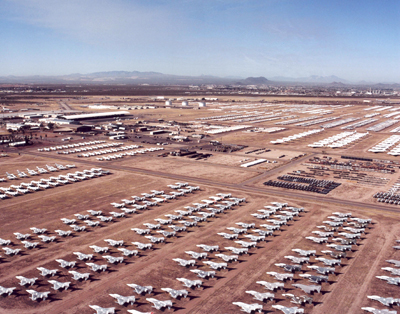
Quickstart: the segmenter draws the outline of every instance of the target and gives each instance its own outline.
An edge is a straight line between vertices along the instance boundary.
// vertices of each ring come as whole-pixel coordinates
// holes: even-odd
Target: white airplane
[[[199,287],[201,286],[203,282],[200,280],[191,280],[184,278],[177,278],[175,279],[183,283],[183,285],[189,288],[193,287],[191,286]]]
[[[382,276],[376,276],[376,278],[387,281],[388,284],[397,285],[399,285],[400,283],[400,277],[396,277]]]
[[[289,255],[290,256],[284,256],[285,258],[290,260],[294,263],[298,264],[309,263],[309,257],[297,257]]]
[[[216,257],[220,257],[221,258],[225,261],[227,262],[236,261],[238,260],[238,255],[231,255],[219,254],[215,254]]]
[[[36,278],[28,278],[21,276],[16,276],[16,278],[20,280],[20,283],[18,283],[22,286],[29,285],[31,286],[34,285],[36,281],[38,278],[34,277]]]
[[[81,220],[85,220],[89,219],[89,215],[85,214],[87,215],[83,215],[78,213],[79,214],[74,214],[74,216],[78,217],[76,218]]]
[[[109,212],[109,214],[116,218],[121,218],[125,216],[125,213],[124,212],[120,213],[122,212],[117,212],[111,211],[113,212]]]
[[[29,249],[33,248],[37,248],[35,247],[40,243],[36,242],[22,241],[20,242],[25,245],[24,246],[24,247]]]
[[[52,269],[52,270],[42,267],[37,267],[37,268],[41,273],[42,276],[55,276],[58,271],[57,269]]]
[[[115,312],[115,307],[105,308],[101,307],[97,305],[89,305],[89,307],[96,311],[96,314],[114,314]]]
[[[3,294],[7,294],[9,296],[11,295],[16,288],[17,287],[12,287],[6,288],[2,286],[0,286],[0,295],[2,296]]]
[[[258,242],[250,242],[238,240],[239,241],[233,241],[236,243],[241,245],[246,248],[252,247],[256,247],[257,243]]]
[[[275,279],[282,281],[285,281],[289,279],[289,280],[293,280],[294,275],[293,274],[285,273],[270,272],[266,272],[267,274],[272,276],[276,278]]]
[[[73,228],[73,230],[77,232],[81,232],[85,230],[87,228],[84,226],[80,226],[73,224],[69,226],[72,228]]]
[[[400,300],[399,298],[395,298],[391,297],[386,298],[375,295],[371,295],[373,296],[367,296],[368,299],[374,300],[379,302],[386,306],[391,307],[394,305],[400,305]]]
[[[400,269],[396,268],[388,267],[384,267],[380,269],[388,271],[393,275],[400,276]]]
[[[186,231],[186,227],[184,226],[169,225],[168,227],[172,229],[176,232],[179,232]]]
[[[20,249],[13,249],[6,247],[2,249],[4,250],[6,255],[16,255],[22,250]]]
[[[284,268],[284,270],[291,272],[301,271],[302,267],[301,265],[293,265],[282,263],[276,263],[275,266],[276,266]]]
[[[106,239],[104,241],[106,242],[110,245],[115,247],[116,246],[123,246],[124,242],[123,240],[118,240]]]
[[[233,227],[228,227],[225,229],[232,231],[234,233],[238,234],[247,233],[248,230],[245,228],[241,229]]]
[[[280,305],[272,305],[272,307],[281,311],[285,314],[293,314],[304,313],[304,309],[296,307],[287,307]]]
[[[135,302],[135,296],[122,296],[118,294],[108,294],[112,297],[115,298],[117,303],[120,305],[124,305],[125,303],[133,305]]]
[[[392,260],[386,260],[386,262],[393,264],[397,267],[400,267],[400,260],[396,260],[390,259]]]
[[[161,301],[154,298],[146,298],[146,301],[153,303],[153,307],[157,309],[158,310],[162,310],[160,309],[166,308],[170,309],[172,306],[172,301],[170,300]]]
[[[72,268],[74,267],[76,263],[75,261],[71,261],[69,262],[62,259],[56,259],[57,262],[61,264],[59,265],[63,268]]]
[[[133,242],[132,242],[130,243],[134,244],[138,248],[142,250],[150,249],[152,248],[152,244],[150,243]]]
[[[143,225],[150,229],[160,229],[161,225],[159,224],[143,223]]]
[[[108,266],[104,264],[105,265],[100,265],[93,263],[86,263],[87,266],[91,267],[91,270],[96,272],[99,271],[103,271],[103,273],[106,269],[107,271]]]
[[[186,298],[187,297],[189,292],[188,291],[183,289],[184,290],[177,290],[170,288],[161,288],[161,290],[169,293],[171,297],[175,298],[176,300],[178,297],[182,297]]]
[[[136,250],[129,250],[125,248],[118,248],[117,250],[121,251],[124,256],[132,256],[132,255],[136,256],[138,253],[138,251]]]
[[[61,218],[61,221],[66,224],[73,224],[77,221],[74,219],[73,219]]]
[[[309,268],[315,270],[319,273],[324,275],[327,274],[332,273],[332,275],[335,271],[335,268],[333,267],[334,268],[328,267],[322,267],[314,265],[310,266],[307,266],[307,268]]]
[[[219,250],[219,246],[218,245],[212,246],[201,244],[195,246],[199,247],[208,252],[218,251]]]
[[[225,233],[221,232],[223,233],[216,233],[226,239],[236,239],[238,238],[238,234],[237,233],[231,234]]]
[[[322,262],[326,265],[331,266],[335,265],[339,265],[341,264],[341,260],[339,259],[328,259],[320,257],[318,258],[316,258],[314,259]]]
[[[306,237],[305,238],[310,240],[316,243],[325,243],[330,239],[326,237],[322,238],[321,238],[310,236]]]
[[[122,257],[115,257],[108,255],[104,256],[101,256],[106,259],[107,259],[108,262],[113,264],[116,263],[122,263],[124,259],[124,257],[120,256]]]
[[[217,270],[222,269],[226,269],[227,265],[227,263],[219,263],[208,261],[203,261],[203,263],[209,266],[213,269]]]
[[[134,289],[137,294],[147,293],[148,294],[152,293],[153,289],[153,287],[151,286],[142,286],[135,284],[126,284],[130,287]]]
[[[42,234],[48,231],[47,230],[47,229],[44,228],[42,229],[34,227],[31,227],[30,230],[32,230],[33,233],[38,234]]]
[[[70,282],[61,282],[54,280],[49,280],[48,282],[53,285],[53,289],[56,290],[62,289],[67,290],[69,288]]]
[[[98,216],[102,214],[102,211],[101,210],[97,211],[93,210],[88,210],[86,211],[90,213],[89,214],[94,216]]]
[[[76,280],[80,280],[82,279],[86,281],[88,278],[89,280],[90,273],[80,273],[76,271],[68,271],[72,276],[73,274],[73,279]]]
[[[311,294],[315,292],[320,293],[321,291],[321,286],[319,285],[312,285],[296,284],[292,284],[292,286],[296,287],[302,290],[306,293]]]
[[[44,292],[40,292],[33,290],[25,290],[31,295],[30,299],[34,301],[38,299],[42,299],[45,300],[48,296],[50,293],[50,291]]]
[[[275,296],[273,293],[262,293],[255,291],[251,290],[249,291],[244,291],[248,294],[253,295],[254,299],[259,301],[264,302],[264,300],[268,300],[273,301],[273,300]]]
[[[265,287],[265,288],[269,290],[274,291],[278,289],[283,289],[284,287],[284,283],[278,282],[270,283],[272,282],[261,281],[257,281],[256,283],[261,285]]]
[[[79,260],[91,260],[93,258],[93,254],[86,254],[79,252],[73,252],[74,256],[75,254]]]
[[[59,230],[55,230],[55,231],[58,235],[63,237],[68,236],[69,236],[73,233],[69,230],[67,231]]]
[[[149,242],[156,243],[160,243],[164,242],[165,238],[163,237],[156,237],[149,235],[145,235],[147,236],[143,236],[151,241]]]
[[[176,232],[174,231],[171,232],[163,230],[158,230],[155,232],[160,233],[165,237],[172,237],[176,236]]]
[[[181,266],[186,267],[191,266],[195,266],[196,262],[194,259],[190,260],[186,260],[179,258],[175,258],[171,260],[178,262],[177,263]]]
[[[228,247],[224,247],[224,249],[232,251],[233,253],[239,255],[244,254],[248,254],[248,248],[244,248]]]
[[[393,310],[393,311],[386,309],[381,309],[383,310],[372,308],[374,307],[362,307],[361,309],[368,312],[375,314],[397,314],[397,311]]]
[[[282,296],[286,297],[291,299],[291,303],[299,304],[302,305],[307,303],[311,304],[313,300],[311,297],[305,295],[299,296],[293,295],[295,294],[285,293],[287,294],[282,294]]]
[[[299,276],[304,278],[309,279],[310,282],[313,282],[318,284],[323,282],[327,282],[328,280],[328,276],[319,276],[307,274],[300,274]]]
[[[203,258],[207,258],[207,253],[204,252],[200,253],[192,251],[185,251],[185,253],[190,255],[193,257],[191,258],[199,259]]]
[[[46,242],[45,243],[49,242],[53,242],[56,238],[56,236],[50,236],[40,235],[37,237],[41,238],[42,242]]]
[[[263,308],[262,305],[257,303],[249,304],[241,302],[233,302],[231,303],[238,306],[242,309],[240,310],[247,313],[253,313],[251,312],[257,311],[260,313],[261,313]]]
[[[103,222],[111,222],[113,218],[114,217],[110,216],[109,217],[98,215],[100,216],[96,216]]]
[[[190,271],[197,274],[198,277],[203,278],[210,278],[208,277],[214,278],[215,274],[215,271],[205,271],[197,269],[191,269]]]

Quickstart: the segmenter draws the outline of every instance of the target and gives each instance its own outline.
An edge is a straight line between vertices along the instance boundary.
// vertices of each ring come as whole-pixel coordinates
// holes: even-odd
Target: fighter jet
[[[210,252],[217,251],[219,250],[219,246],[218,245],[212,246],[201,244],[195,246],[202,248],[205,251]]]
[[[49,280],[48,282],[53,285],[53,289],[56,290],[62,289],[67,290],[69,288],[70,282],[61,282],[54,280]]]
[[[316,234],[320,236],[321,237],[331,237],[335,234],[332,232],[328,232],[316,231],[312,231],[313,234]]]
[[[300,305],[308,303],[311,304],[313,300],[312,298],[304,295],[302,296],[297,296],[293,294],[287,293],[285,294],[283,294],[281,295],[291,299],[291,303],[300,304]]]
[[[209,266],[213,269],[218,270],[222,268],[222,269],[226,269],[227,265],[227,263],[219,263],[208,261],[203,261],[203,263]]]
[[[351,245],[341,245],[331,244],[327,244],[327,247],[329,247],[333,248],[338,251],[351,251],[352,247]]]
[[[75,254],[79,260],[91,260],[93,258],[93,254],[86,254],[79,252],[73,252],[74,256]]]
[[[152,244],[150,243],[133,242],[131,242],[131,243],[133,244],[139,248],[139,249],[143,250],[150,249],[152,248]]]
[[[138,251],[136,250],[129,250],[125,248],[118,248],[117,250],[121,251],[124,256],[129,256],[127,257],[134,255],[136,256],[138,253]]]
[[[137,234],[141,235],[145,234],[149,234],[150,233],[150,229],[145,229],[135,228],[131,228],[131,230],[136,232]]]
[[[172,237],[176,236],[176,232],[174,231],[170,232],[165,230],[158,230],[155,232],[160,233],[165,237]]]
[[[84,226],[80,226],[72,224],[72,225],[69,226],[72,227],[74,231],[80,232],[85,230],[87,228]]]
[[[44,292],[40,292],[33,290],[25,290],[31,295],[30,299],[34,301],[38,299],[41,299],[46,300],[46,299],[50,293],[50,291]]]
[[[41,273],[41,275],[46,277],[47,276],[55,276],[58,271],[57,269],[52,269],[52,270],[42,267],[37,267],[37,268]]]
[[[62,259],[56,259],[57,262],[61,264],[59,265],[63,268],[73,268],[75,266],[76,262],[74,261],[69,262]]]
[[[264,300],[268,300],[272,301],[274,299],[275,295],[272,293],[262,293],[255,291],[252,290],[248,291],[244,291],[247,293],[251,295],[253,295],[254,299],[260,301],[264,302]]]
[[[224,249],[232,251],[235,254],[239,254],[237,255],[244,254],[248,254],[248,248],[242,248],[228,247],[224,247]]]
[[[237,261],[238,257],[238,255],[231,255],[219,254],[215,254],[216,257],[219,257],[223,259],[224,261],[229,262],[233,261]]]
[[[89,280],[90,273],[80,273],[76,271],[68,271],[72,276],[73,274],[73,279],[76,280],[80,280],[82,279],[86,281],[88,278]]]
[[[96,245],[92,245],[88,247],[91,248],[97,253],[105,253],[110,249],[107,247],[101,247]]]
[[[172,306],[172,302],[171,300],[161,301],[154,298],[146,298],[146,301],[153,303],[153,307],[157,309],[158,310],[162,310],[160,309],[166,308],[170,309]]]
[[[184,278],[177,278],[175,279],[183,283],[183,285],[189,288],[190,288],[194,287],[192,286],[199,287],[202,285],[202,281],[200,280],[191,280]]]
[[[341,264],[341,260],[339,259],[328,259],[320,257],[318,258],[314,258],[317,260],[322,262],[326,265],[331,266],[335,265],[339,265]]]
[[[137,294],[147,293],[148,294],[152,293],[153,289],[153,287],[151,286],[141,286],[137,284],[126,284],[130,287],[134,289]]]
[[[22,250],[20,249],[12,249],[7,247],[3,247],[5,248],[2,248],[5,252],[6,255],[16,255]]]
[[[291,250],[297,253],[302,256],[311,256],[311,255],[315,256],[316,252],[316,250],[307,250],[297,249],[293,249]]]
[[[143,223],[143,225],[150,229],[160,229],[161,225],[159,224]]]
[[[11,295],[16,288],[17,287],[11,287],[7,288],[0,286],[0,295],[2,296],[3,294],[7,294],[9,296]]]
[[[394,305],[400,305],[400,299],[398,298],[394,298],[390,297],[386,298],[375,295],[371,295],[373,296],[367,296],[368,300],[369,299],[375,300],[381,303],[386,306],[390,307]]]
[[[276,263],[275,266],[282,267],[287,271],[292,272],[301,271],[302,266],[300,265],[291,265],[283,263]]]
[[[116,303],[118,303],[120,305],[124,305],[125,303],[133,305],[135,302],[135,296],[122,296],[118,294],[108,294],[112,297],[116,299]]]
[[[185,253],[190,255],[191,257],[196,259],[207,258],[207,253],[204,252],[200,253],[192,251],[185,251]]]
[[[261,236],[269,236],[273,234],[273,230],[267,230],[267,231],[259,229],[253,229],[250,231],[257,233]]]
[[[34,285],[36,281],[38,278],[34,277],[36,278],[28,278],[21,276],[16,276],[16,278],[20,280],[20,284],[21,286],[30,285],[30,286]]]
[[[120,256],[121,257],[116,257],[108,255],[104,255],[106,256],[101,256],[105,259],[110,263],[113,264],[118,263],[122,263],[124,259],[124,257]]]
[[[105,308],[95,305],[89,305],[89,307],[96,311],[96,314],[114,314],[115,312],[115,307]]]
[[[238,234],[236,233],[232,234],[224,233],[216,233],[226,239],[236,239],[238,238]]]
[[[215,271],[205,271],[197,269],[191,269],[190,271],[197,274],[198,277],[203,278],[210,278],[208,277],[214,278],[215,274]]]
[[[106,264],[100,265],[93,263],[86,263],[87,266],[91,267],[91,270],[96,272],[99,271],[103,271],[103,273],[106,269],[107,271],[108,266]]]
[[[38,234],[42,234],[48,231],[47,230],[47,229],[44,228],[42,229],[34,227],[30,228],[30,231],[31,229],[33,233]]]
[[[24,246],[24,247],[29,249],[33,248],[37,248],[35,247],[40,243],[36,242],[22,241],[20,242],[25,245]]]
[[[256,283],[261,285],[265,287],[265,289],[267,289],[273,291],[277,290],[279,287],[279,289],[283,289],[284,287],[284,283],[278,282],[270,283],[272,282],[261,281],[257,281]]]
[[[327,282],[328,280],[328,276],[318,276],[307,274],[300,274],[299,276],[304,278],[309,279],[310,282],[313,282],[318,284],[322,282]]]
[[[7,240],[0,238],[0,245],[10,245],[11,244],[11,240]]]
[[[38,237],[42,239],[42,242],[46,242],[45,243],[49,242],[53,242],[56,238],[56,236],[51,236],[39,235]]]
[[[381,309],[383,310],[376,309],[372,307],[362,307],[361,309],[368,312],[375,314],[397,314],[397,311],[393,310],[393,311],[386,309]]]
[[[250,313],[257,311],[261,314],[263,306],[257,303],[249,304],[241,302],[232,302],[232,304],[239,306],[243,312]]]
[[[311,294],[315,292],[320,293],[321,291],[321,285],[312,285],[296,284],[292,284],[292,286],[296,287],[302,290],[306,293]]]
[[[248,238],[252,241],[254,242],[265,241],[265,236],[261,236],[260,234],[260,236],[250,235],[244,235],[244,237]]]
[[[186,260],[179,258],[175,258],[171,260],[178,262],[178,264],[184,267],[193,266],[195,266],[196,262],[194,259],[190,260]]]
[[[276,279],[281,281],[292,280],[294,276],[293,274],[285,273],[270,272],[266,272],[267,274],[272,276]]]
[[[183,289],[181,290],[177,290],[170,288],[161,288],[161,290],[169,293],[171,297],[175,298],[176,300],[178,297],[182,297],[186,298],[187,297],[189,292],[188,291]]]
[[[255,226],[255,224],[253,223],[249,223],[237,222],[236,224],[243,228],[247,229],[252,228],[256,227]]]
[[[324,243],[328,241],[330,239],[326,237],[322,238],[321,238],[310,236],[307,237],[305,237],[305,238],[310,240],[316,243]]]
[[[386,282],[393,285],[399,285],[400,283],[400,277],[396,277],[382,276],[377,276],[375,277],[383,280],[384,280],[388,281]]]
[[[285,258],[290,260],[294,263],[298,264],[309,263],[309,257],[297,257],[289,255],[290,256],[284,256]]]
[[[293,314],[304,313],[304,309],[296,307],[287,307],[280,305],[272,305],[272,307],[281,311],[285,314]]]
[[[325,275],[330,273],[334,273],[335,272],[335,268],[327,267],[322,267],[314,265],[310,266],[308,266],[306,267],[317,271],[317,273],[319,273]]]
[[[61,218],[61,221],[66,224],[71,225],[69,224],[73,224],[77,221],[74,219]]]
[[[386,262],[393,264],[397,267],[400,267],[400,261],[399,260],[395,260],[391,259],[392,260],[386,260]]]
[[[247,229],[243,228],[243,229],[232,227],[228,227],[225,229],[232,231],[234,233],[238,234],[247,233]]]
[[[63,237],[68,236],[70,236],[72,233],[73,232],[69,230],[67,231],[59,230],[55,230],[55,231],[58,235]]]

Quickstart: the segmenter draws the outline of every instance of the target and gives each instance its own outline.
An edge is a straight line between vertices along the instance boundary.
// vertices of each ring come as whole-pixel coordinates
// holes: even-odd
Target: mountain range
[[[32,76],[0,76],[0,83],[7,84],[136,84],[184,85],[218,84],[229,85],[286,85],[292,83],[298,83],[322,85],[332,84],[339,85],[343,84],[360,85],[373,85],[376,83],[366,82],[353,83],[336,76],[318,76],[314,75],[306,77],[301,77],[295,78],[279,76],[272,77],[268,79],[264,77],[250,77],[246,78],[232,77],[220,77],[207,75],[195,76],[186,76],[166,74],[155,72],[123,71],[109,71],[105,72],[96,72],[87,74],[73,73],[75,74],[52,76],[42,76],[38,75]]]

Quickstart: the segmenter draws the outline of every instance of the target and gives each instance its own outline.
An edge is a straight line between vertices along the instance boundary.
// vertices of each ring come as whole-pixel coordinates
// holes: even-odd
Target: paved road
[[[246,192],[261,195],[270,195],[282,197],[289,199],[293,199],[322,204],[337,205],[345,207],[352,207],[398,213],[400,212],[400,208],[388,204],[384,205],[359,202],[346,199],[338,199],[318,194],[296,192],[295,190],[275,189],[268,187],[258,187],[245,185],[242,183],[225,183],[194,177],[143,169],[119,165],[117,161],[112,163],[106,163],[83,159],[78,160],[79,163],[87,164],[96,167],[101,167],[121,171],[132,172],[171,179],[179,181],[187,181],[193,184],[198,184],[233,190]],[[33,152],[23,152],[26,154],[48,158],[50,157],[69,162],[76,162],[78,159],[65,156]]]

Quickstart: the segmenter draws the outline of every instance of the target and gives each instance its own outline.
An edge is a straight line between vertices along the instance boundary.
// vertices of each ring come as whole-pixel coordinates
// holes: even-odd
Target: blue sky
[[[177,75],[264,76],[268,78],[276,76],[305,77],[311,75],[335,75],[351,81],[400,82],[400,1],[396,0],[330,0],[104,0],[0,0],[0,75],[53,75],[121,70],[128,71],[153,71]]]

